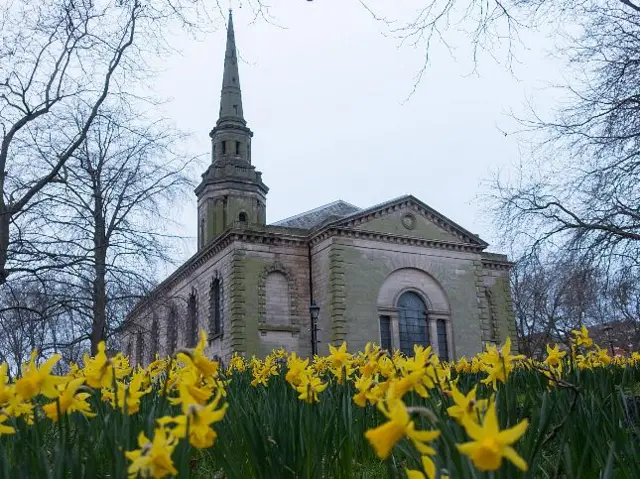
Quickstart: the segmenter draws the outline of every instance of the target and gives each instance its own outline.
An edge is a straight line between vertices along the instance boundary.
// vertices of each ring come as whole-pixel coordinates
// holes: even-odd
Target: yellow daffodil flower
[[[423,454],[433,455],[435,452],[427,443],[439,437],[441,431],[417,431],[403,402],[397,398],[390,388],[385,405],[384,401],[378,403],[378,409],[390,420],[380,426],[366,431],[365,436],[370,442],[379,458],[386,459],[390,456],[392,450],[396,443],[406,436],[411,440],[416,448]]]
[[[216,409],[222,397],[219,393],[211,403],[205,406],[195,405],[190,406],[185,415],[174,417],[165,417],[158,419],[158,423],[162,426],[173,426],[172,434],[179,438],[184,438],[187,433],[187,419],[189,422],[189,441],[192,446],[199,448],[207,448],[212,446],[217,436],[211,425],[222,420],[228,407],[228,403],[223,404],[219,409]]]
[[[465,396],[458,390],[456,386],[452,386],[449,393],[455,404],[447,408],[447,413],[460,424],[463,425],[465,421],[469,420],[475,422],[479,422],[479,415],[484,414],[487,408],[488,400],[476,400],[476,386]]]
[[[5,435],[14,434],[16,429],[11,426],[8,426],[4,424],[3,423],[7,421],[8,417],[4,412],[5,411],[0,411],[0,436]]]
[[[482,471],[495,471],[501,467],[503,458],[507,459],[522,471],[526,471],[528,467],[523,458],[511,446],[525,433],[529,422],[525,419],[515,426],[500,432],[496,411],[495,403],[491,403],[481,425],[469,420],[464,423],[464,428],[473,441],[457,445],[460,452],[465,455],[469,456],[475,467]]]
[[[297,392],[300,393],[298,397],[299,399],[311,404],[311,403],[318,402],[318,394],[326,389],[328,385],[327,383],[322,383],[320,378],[313,375],[312,372],[307,370],[304,374],[301,374],[301,379],[300,383],[296,388]]]
[[[288,370],[285,376],[285,380],[289,383],[294,387],[300,386],[303,374],[308,366],[309,359],[303,360],[297,357],[295,352],[290,355],[287,361]]]
[[[545,364],[552,367],[557,367],[561,365],[561,360],[568,354],[564,351],[559,351],[559,345],[556,344],[552,349],[547,343],[546,349],[548,354],[546,359],[544,361]]]
[[[90,405],[86,402],[90,394],[86,392],[77,393],[78,389],[84,384],[85,378],[80,377],[72,380],[65,385],[65,387],[60,387],[61,392],[55,401],[47,404],[43,406],[43,410],[48,418],[55,422],[59,421],[59,414],[65,414],[77,411],[87,417],[93,417],[97,414],[91,412]]]
[[[331,364],[331,368],[337,370],[341,370],[344,366],[348,366],[352,359],[352,355],[347,352],[347,343],[343,342],[339,348],[337,348],[333,345],[329,345],[329,349],[330,353],[327,358]]]
[[[56,386],[65,382],[66,378],[57,376],[51,374],[52,369],[61,358],[61,354],[55,354],[45,361],[39,369],[36,365],[35,361],[37,357],[37,351],[33,351],[31,355],[29,363],[23,369],[22,377],[16,381],[15,387],[15,391],[22,399],[27,400],[31,399],[40,393],[51,399],[57,397],[58,393]]]
[[[593,340],[589,336],[588,329],[583,325],[580,330],[572,330],[571,333],[574,334],[577,346],[583,346],[587,349],[593,345]]]
[[[177,439],[167,431],[161,428],[157,428],[154,433],[154,438],[152,443],[141,431],[138,437],[138,445],[140,449],[124,452],[127,458],[132,461],[128,468],[128,474],[129,478],[145,477],[161,478],[178,475],[178,470],[174,467],[171,456],[177,444]]]

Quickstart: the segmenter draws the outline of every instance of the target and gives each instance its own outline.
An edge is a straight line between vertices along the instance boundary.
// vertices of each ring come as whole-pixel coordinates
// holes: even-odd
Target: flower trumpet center
[[[496,438],[484,438],[479,444],[473,456],[474,462],[480,470],[495,470],[499,468],[502,461],[501,446]]]

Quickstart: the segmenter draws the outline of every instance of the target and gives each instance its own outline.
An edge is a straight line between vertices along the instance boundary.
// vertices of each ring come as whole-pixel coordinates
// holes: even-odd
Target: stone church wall
[[[333,295],[331,315],[332,341],[348,340],[350,350],[364,349],[366,342],[380,342],[377,299],[382,284],[392,272],[402,268],[416,268],[429,274],[440,284],[448,296],[451,314],[450,319],[453,332],[453,344],[456,357],[479,352],[482,344],[480,332],[479,301],[474,260],[479,260],[479,254],[426,248],[422,247],[360,239],[340,238],[331,245],[329,255],[329,275],[343,284],[333,284],[329,297]]]
[[[509,279],[509,269],[504,256],[487,254],[486,260],[482,262],[481,275],[485,292],[484,296],[487,319],[483,325],[483,340],[495,343],[503,343],[507,337],[511,337],[513,348],[517,346],[517,334],[511,295]],[[490,261],[496,259],[499,261]]]
[[[197,300],[196,317],[196,331],[203,329],[208,332],[210,341],[206,352],[211,356],[218,356],[226,360],[230,357],[232,351],[229,316],[229,306],[231,302],[231,290],[228,286],[230,282],[233,256],[233,247],[229,246],[200,266],[190,271],[172,283],[155,291],[154,297],[145,304],[130,317],[126,335],[123,339],[125,349],[136,362],[141,358],[143,363],[148,363],[157,353],[163,356],[173,353],[172,342],[179,348],[187,346],[189,342],[189,327],[187,307],[189,295],[195,292]],[[210,305],[211,283],[215,277],[221,281],[221,303],[222,335],[214,336],[210,333]],[[139,331],[142,335],[142,341],[138,340]],[[176,335],[175,340],[171,341],[172,334]],[[175,317],[170,313],[175,308]],[[154,326],[154,317],[157,322]],[[139,352],[140,347],[144,350]]]
[[[332,299],[339,299],[339,295],[334,296],[329,294],[330,284],[330,280],[331,246],[334,239],[328,238],[317,244],[312,247],[312,266],[313,292],[314,300],[319,308],[318,325],[318,352],[323,353],[328,352],[328,345],[337,340],[333,335],[332,322],[332,315],[334,310],[332,307]],[[336,275],[335,268],[332,275]],[[340,314],[338,309],[335,314]],[[335,252],[333,257],[335,261]],[[335,286],[331,289],[339,287]]]
[[[308,248],[304,242],[296,243],[289,244],[262,244],[246,243],[241,246],[242,258],[238,262],[238,267],[241,271],[242,285],[238,290],[240,308],[231,315],[239,320],[238,326],[243,328],[243,346],[238,349],[248,356],[253,354],[263,356],[280,347],[306,355],[310,354],[309,275]],[[277,285],[268,286],[270,274],[277,277]],[[279,285],[283,287],[273,287]]]

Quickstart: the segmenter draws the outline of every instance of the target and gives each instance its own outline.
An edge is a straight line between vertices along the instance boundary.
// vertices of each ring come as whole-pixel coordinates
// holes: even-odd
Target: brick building
[[[266,198],[268,190],[251,159],[252,132],[244,119],[233,26],[230,15],[228,29],[219,118],[210,135],[212,143],[212,161],[195,191],[198,199],[198,252],[131,311],[122,334],[126,351],[140,362],[146,362],[157,353],[169,354],[178,347],[194,345],[199,328],[209,331],[209,353],[226,359],[234,352],[263,355],[280,346],[306,356],[312,352],[311,304],[318,305],[316,344],[320,353],[326,352],[328,344],[347,341],[351,351],[361,349],[369,341],[410,352],[415,344],[432,344],[443,358],[452,359],[479,352],[485,342],[497,342],[515,334],[508,278],[510,264],[505,256],[483,252],[488,244],[413,196],[405,196],[363,209],[340,200],[267,226],[266,221]]]

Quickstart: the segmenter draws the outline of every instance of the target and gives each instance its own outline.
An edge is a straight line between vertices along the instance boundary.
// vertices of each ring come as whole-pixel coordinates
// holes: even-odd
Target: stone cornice
[[[258,244],[289,246],[306,246],[307,241],[305,236],[276,231],[266,231],[252,230],[248,228],[233,228],[227,231],[189,259],[171,275],[163,281],[144,298],[138,302],[127,316],[127,319],[134,316],[157,297],[181,280],[206,263],[212,258],[236,241]],[[284,230],[286,228],[277,228]]]
[[[428,220],[457,238],[461,240],[462,243],[471,245],[474,244],[485,248],[489,245],[477,236],[469,232],[465,229],[448,218],[434,210],[413,196],[409,195],[372,207],[361,212],[351,215],[346,218],[340,219],[327,224],[324,226],[333,226],[354,227],[363,224],[376,218],[382,217],[405,208],[418,213],[428,219]]]
[[[497,270],[510,270],[514,266],[513,262],[489,259],[490,258],[482,258],[482,264],[483,268]]]
[[[460,243],[425,239],[408,236],[367,231],[353,228],[330,225],[311,235],[310,240],[311,244],[315,245],[328,238],[336,236],[340,237],[365,239],[389,243],[438,249],[461,252],[480,253],[486,246],[473,243]]]

